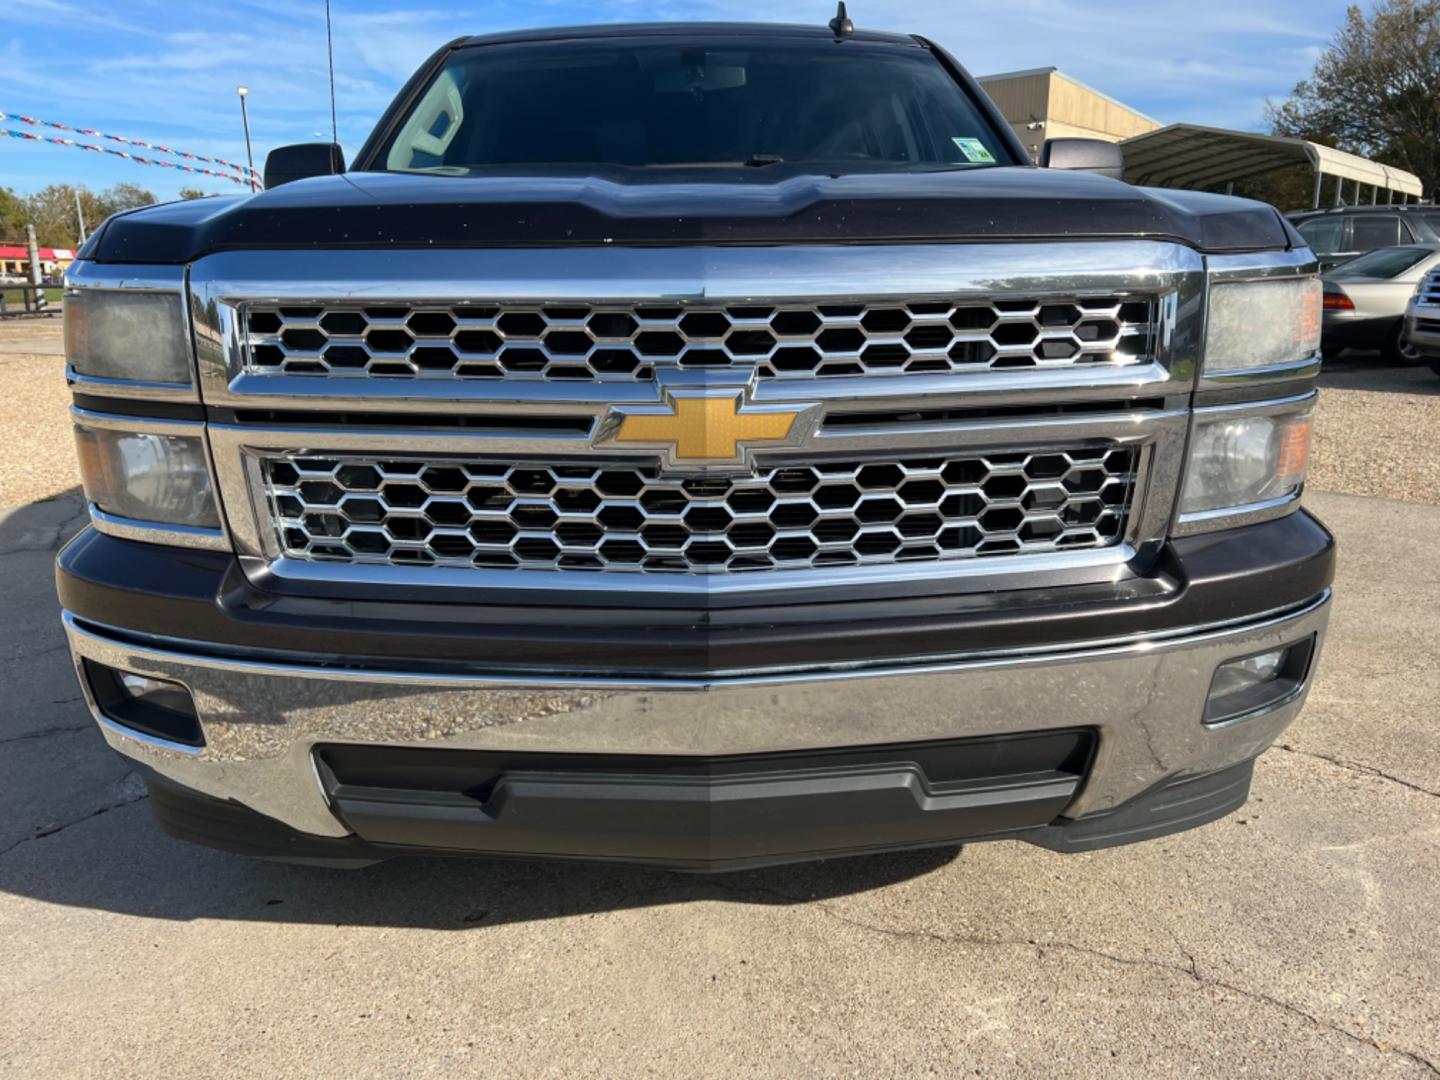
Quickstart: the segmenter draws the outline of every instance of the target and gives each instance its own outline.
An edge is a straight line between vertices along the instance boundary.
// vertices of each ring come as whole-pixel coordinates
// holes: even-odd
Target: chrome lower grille
[[[659,367],[754,370],[760,378],[805,378],[1135,365],[1152,359],[1158,337],[1157,305],[1151,296],[1077,295],[1055,298],[937,299],[834,303],[770,303],[754,305],[580,304],[360,304],[324,301],[311,304],[246,305],[242,317],[246,371],[257,374],[389,379],[651,381]]]
[[[1105,547],[1118,543],[1124,533],[1135,486],[1138,450],[1101,446],[773,466],[739,478],[667,476],[656,468],[347,455],[266,457],[259,466],[281,553],[293,560],[368,564],[557,570],[704,573],[798,569],[960,559]]]

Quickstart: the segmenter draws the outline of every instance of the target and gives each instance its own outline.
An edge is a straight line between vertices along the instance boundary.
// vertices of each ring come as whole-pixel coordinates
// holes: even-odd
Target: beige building
[[[1038,158],[1040,147],[1047,138],[1079,137],[1096,138],[1116,142],[1155,130],[1162,126],[1159,122],[1064,74],[1054,66],[980,77],[979,81],[1034,158]]]

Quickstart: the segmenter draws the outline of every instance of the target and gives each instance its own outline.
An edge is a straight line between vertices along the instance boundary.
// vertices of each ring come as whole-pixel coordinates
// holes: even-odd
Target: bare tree
[[[1312,77],[1298,84],[1286,102],[1267,105],[1267,116],[1275,133],[1299,137],[1354,152],[1417,174],[1428,193],[1440,186],[1440,0],[1377,0],[1368,16],[1358,5],[1349,6],[1343,26],[1316,63]]]

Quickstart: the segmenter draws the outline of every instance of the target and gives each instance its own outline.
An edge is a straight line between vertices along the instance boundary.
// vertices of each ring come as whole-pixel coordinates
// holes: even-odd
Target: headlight
[[[77,373],[99,378],[188,386],[192,383],[190,358],[179,293],[84,288],[66,290],[64,301],[64,332],[67,361]]]
[[[1200,411],[1196,414],[1180,510],[1183,515],[1205,514],[1233,509],[1237,512],[1295,494],[1303,483],[1307,469],[1313,406],[1289,403],[1264,409]]]
[[[200,435],[170,434],[96,426],[81,419],[75,426],[85,498],[102,512],[141,525],[147,523],[218,531],[220,520],[212,490],[205,446]]]
[[[1204,367],[1206,374],[1213,375],[1297,362],[1313,356],[1320,348],[1322,299],[1323,288],[1319,277],[1299,279],[1216,284],[1211,289]]]

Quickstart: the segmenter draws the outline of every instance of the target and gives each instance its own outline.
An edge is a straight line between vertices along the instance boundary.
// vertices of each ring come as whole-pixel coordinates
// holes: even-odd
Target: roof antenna
[[[838,40],[851,35],[855,32],[853,21],[849,18],[844,0],[840,0],[836,16],[828,24],[830,29]]]
[[[332,142],[338,143],[338,126],[336,120],[335,91],[333,59],[333,42],[331,28],[330,0],[325,0],[325,12],[327,43],[327,57],[329,69],[329,90],[332,119]]]

